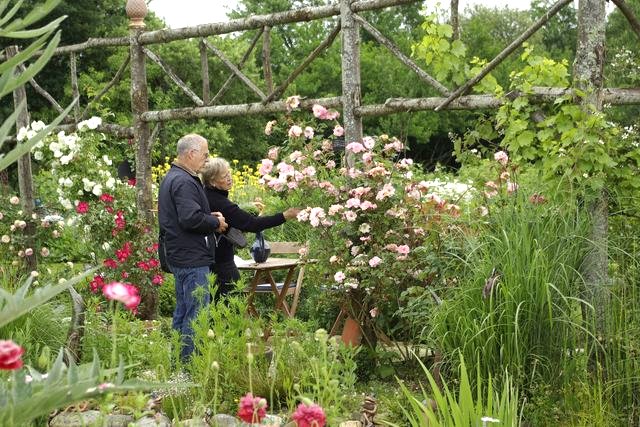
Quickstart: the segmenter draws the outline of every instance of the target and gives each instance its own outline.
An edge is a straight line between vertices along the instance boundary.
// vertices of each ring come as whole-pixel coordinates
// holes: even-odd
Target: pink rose
[[[8,340],[0,340],[0,370],[13,370],[21,368],[23,366],[23,362],[21,359],[22,354],[24,353],[24,349],[12,341]]]
[[[494,159],[499,162],[502,166],[506,166],[508,162],[509,159],[507,154],[503,151],[499,151],[494,154]]]
[[[334,274],[334,280],[339,283],[342,283],[346,277],[346,276],[342,271],[338,271],[338,272]]]
[[[267,158],[271,160],[276,160],[278,156],[279,152],[279,149],[276,147],[272,148],[270,148],[268,152]]]
[[[272,171],[273,167],[273,161],[269,159],[262,159],[261,164],[259,169],[259,173],[262,175],[266,175],[270,173]]]
[[[277,122],[276,120],[272,120],[272,121],[267,122],[264,132],[267,136],[271,135],[273,128],[273,127]]]
[[[507,184],[507,193],[510,194],[516,192],[519,187],[519,186],[517,183],[508,181]]]
[[[326,115],[328,111],[325,107],[319,104],[315,104],[312,106],[312,110],[315,117],[321,119],[326,119]]]
[[[344,134],[344,130],[342,126],[338,125],[337,124],[334,128],[333,133],[334,136],[339,137],[343,136]]]
[[[352,142],[347,145],[346,144],[345,150],[350,151],[357,154],[358,153],[365,151],[365,148],[361,143],[357,142]]]
[[[288,132],[288,136],[291,137],[299,137],[302,135],[303,131],[301,127],[297,125],[292,125]]]
[[[313,137],[313,128],[310,126],[306,126],[308,127],[304,128],[304,137],[308,139],[314,138]]]
[[[88,202],[82,201],[80,201],[76,207],[76,212],[80,214],[85,214],[87,213],[89,209],[89,205]]]
[[[375,256],[368,261],[370,267],[374,268],[378,266],[382,261],[382,259],[377,256]]]
[[[287,110],[290,111],[298,107],[300,103],[300,96],[296,95],[288,97],[285,101],[285,103],[287,107]]]
[[[396,247],[396,252],[401,255],[408,255],[410,251],[410,249],[408,245],[400,245]]]

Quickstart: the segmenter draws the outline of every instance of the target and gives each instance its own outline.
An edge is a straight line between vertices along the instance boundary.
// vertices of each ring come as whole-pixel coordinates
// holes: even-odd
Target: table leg
[[[276,298],[276,309],[281,309],[288,317],[292,317],[287,303],[285,299],[287,293],[292,279],[295,268],[295,266],[290,267],[284,282],[282,289],[278,292],[277,286],[270,272],[267,272],[266,275],[267,279],[271,286],[273,292]]]
[[[255,317],[258,317],[258,313],[253,303],[253,298],[254,300],[255,293],[257,286],[260,282],[261,271],[256,271],[250,283],[249,288],[249,296],[247,300],[247,308],[249,313]]]

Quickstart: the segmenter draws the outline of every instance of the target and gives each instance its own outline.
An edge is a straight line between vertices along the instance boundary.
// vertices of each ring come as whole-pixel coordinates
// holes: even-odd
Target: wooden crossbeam
[[[169,77],[186,95],[192,99],[197,106],[203,106],[204,102],[187,86],[169,66],[161,58],[151,51],[143,46],[140,46],[144,54],[161,68]]]
[[[413,71],[424,81],[436,89],[441,94],[447,96],[451,94],[450,90],[422,69],[412,60],[401,52],[399,48],[372,25],[358,15],[354,15],[354,17],[366,31],[374,37],[379,43],[385,47],[405,65]]]
[[[33,87],[35,91],[50,103],[58,113],[62,113],[64,110],[54,98],[51,94],[50,94],[43,88],[42,88],[33,78],[29,80],[30,85]],[[25,71],[25,68],[22,64],[19,69],[23,72]]]
[[[258,41],[263,34],[264,29],[261,28],[253,38],[249,48],[245,53],[241,59],[237,66],[238,69],[242,69],[244,65],[249,58]],[[235,74],[231,73],[231,74],[219,90],[218,92],[208,104],[208,105],[212,105],[216,103],[224,94],[236,76]]]
[[[332,44],[339,33],[341,28],[340,21],[338,23],[327,37],[313,50],[291,74],[284,82],[271,92],[264,102],[270,102],[283,94],[286,89],[305,68]]]
[[[222,62],[247,86],[256,94],[261,98],[259,99],[265,100],[266,96],[263,91],[259,88],[237,67],[228,59],[222,51],[208,41],[209,40],[204,39],[203,42],[215,55],[219,57]]]
[[[497,56],[482,69],[479,73],[457,89],[440,105],[435,108],[435,111],[439,111],[444,108],[455,99],[464,94],[481,80],[504,60],[508,56],[519,47],[550,19],[558,13],[565,6],[572,2],[572,0],[560,0],[552,6],[549,11],[542,16],[528,29],[520,36],[510,44]]]
[[[130,61],[130,55],[127,55],[126,59],[121,65],[114,76],[112,80],[106,84],[94,98],[89,101],[85,109],[82,113],[80,117],[83,118],[87,118],[90,106],[95,103],[99,101],[106,93],[120,81]]]

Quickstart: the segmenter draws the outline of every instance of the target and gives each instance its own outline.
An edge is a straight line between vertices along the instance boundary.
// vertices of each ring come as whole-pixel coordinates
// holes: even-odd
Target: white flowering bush
[[[78,132],[67,134],[62,130],[56,135],[50,135],[36,145],[32,150],[33,157],[41,171],[38,175],[37,182],[41,198],[47,201],[49,208],[61,208],[66,211],[71,211],[79,202],[91,196],[99,197],[105,192],[113,192],[119,183],[113,172],[113,161],[108,155],[100,154],[100,145],[105,142],[105,135],[94,131],[101,122],[100,118],[94,117],[78,124]],[[33,122],[29,128],[20,130],[18,138],[26,138],[39,127],[44,125],[39,122]]]
[[[0,196],[0,264],[14,267],[16,272],[22,272],[28,264],[29,259],[39,260],[49,257],[52,241],[60,237],[64,224],[59,216],[48,215],[44,217],[35,212],[29,216],[22,210],[20,200],[16,194],[8,196]],[[33,237],[28,236],[29,227],[34,227]],[[37,276],[37,271],[31,274]]]

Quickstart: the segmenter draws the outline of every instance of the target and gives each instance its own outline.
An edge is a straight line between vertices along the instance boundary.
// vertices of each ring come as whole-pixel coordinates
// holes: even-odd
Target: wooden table
[[[237,261],[236,264],[239,271],[254,271],[254,275],[249,285],[246,290],[249,292],[248,307],[250,313],[257,316],[258,314],[253,303],[254,298],[258,285],[265,283],[270,284],[270,289],[276,298],[276,309],[281,309],[288,317],[292,317],[290,310],[285,298],[290,289],[296,267],[305,263],[298,259],[282,258],[269,257],[264,263],[257,263],[250,261]],[[284,282],[277,284],[272,275],[272,271],[285,270],[287,273]]]

